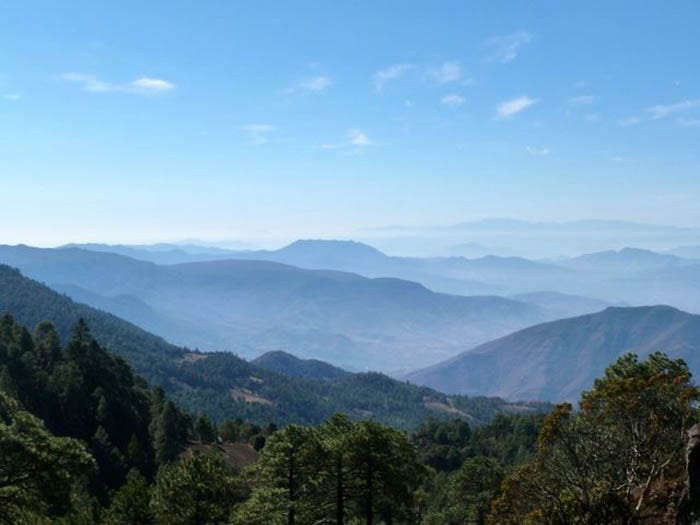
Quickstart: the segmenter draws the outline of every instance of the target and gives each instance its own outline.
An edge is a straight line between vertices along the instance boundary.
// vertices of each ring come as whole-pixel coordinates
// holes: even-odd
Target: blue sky
[[[698,2],[263,1],[139,2],[9,0],[0,5],[0,241],[48,245],[72,241],[143,242],[189,238],[210,240],[353,236],[367,228],[392,224],[429,225],[492,217],[511,217],[531,220],[620,219],[688,226],[700,225],[700,44],[697,30]]]

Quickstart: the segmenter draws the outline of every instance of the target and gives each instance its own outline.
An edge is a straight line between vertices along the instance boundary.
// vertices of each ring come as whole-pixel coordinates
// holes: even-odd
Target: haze
[[[453,2],[427,3],[218,2],[196,3],[121,3],[11,1],[3,4],[0,20],[0,237],[5,242],[47,246],[86,241],[134,243],[194,239],[274,247],[298,238],[356,238],[399,253],[447,253],[453,244],[483,241],[460,237],[425,248],[419,240],[403,245],[373,229],[394,225],[422,227],[501,217],[532,221],[612,219],[688,227],[698,224],[700,103],[695,2],[646,2],[636,5],[632,16],[621,2],[512,4],[509,8]],[[545,256],[629,245],[629,240],[615,236],[613,242],[540,251]],[[533,255],[509,241],[490,250]],[[636,246],[660,248],[659,244],[638,242]]]

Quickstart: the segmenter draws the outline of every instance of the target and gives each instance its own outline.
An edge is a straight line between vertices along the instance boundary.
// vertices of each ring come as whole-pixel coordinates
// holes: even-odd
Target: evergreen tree
[[[201,442],[206,443],[211,443],[215,441],[216,437],[215,433],[214,428],[209,419],[208,416],[203,414],[198,417],[195,423],[194,427],[194,431],[195,435]]]
[[[136,470],[131,470],[128,474],[125,482],[113,496],[104,521],[106,525],[151,525],[153,522],[153,515],[150,507],[151,497],[151,488],[145,478]]]
[[[159,525],[198,525],[226,523],[235,504],[244,498],[244,491],[229,469],[221,460],[211,456],[189,454],[179,461],[162,467],[158,474],[154,489],[152,506],[155,517],[155,522]]]
[[[174,460],[181,451],[186,440],[186,429],[183,428],[183,422],[178,410],[172,401],[168,400],[165,402],[157,424],[154,439],[154,445],[157,464],[165,464]]]
[[[39,419],[20,408],[19,404],[4,393],[0,391],[0,522],[7,524],[28,523],[41,523],[46,516],[66,514],[70,509],[71,495],[80,476],[88,472],[93,467],[93,461],[83,445],[73,439],[55,437],[47,430]]]

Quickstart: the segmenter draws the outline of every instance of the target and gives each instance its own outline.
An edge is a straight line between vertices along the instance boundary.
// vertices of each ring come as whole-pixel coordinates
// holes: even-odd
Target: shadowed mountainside
[[[526,326],[555,317],[536,306],[514,300],[491,296],[467,297],[435,293],[419,284],[394,278],[367,278],[351,273],[323,270],[308,270],[268,261],[246,260],[225,260],[162,266],[114,254],[75,249],[40,249],[23,246],[0,246],[0,261],[19,268],[24,273],[74,297],[123,316],[128,320],[175,343],[210,350],[231,350],[250,358],[269,350],[282,349],[305,358],[317,358],[355,369],[379,369],[416,368],[449,357],[465,347],[474,346]]]
[[[674,358],[683,358],[693,372],[700,373],[700,317],[666,306],[652,306],[630,308],[612,307],[598,313],[546,323],[531,327],[477,347],[436,365],[410,373],[405,377],[414,383],[425,385],[451,393],[469,394],[474,392],[514,399],[575,400],[582,390],[590,388],[595,377],[599,377],[608,365],[627,352],[634,352],[643,358],[655,351],[662,351]]]

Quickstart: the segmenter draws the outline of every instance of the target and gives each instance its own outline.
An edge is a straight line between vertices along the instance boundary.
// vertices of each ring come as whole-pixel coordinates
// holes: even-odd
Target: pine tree
[[[153,507],[157,525],[201,525],[213,523],[226,523],[235,503],[243,500],[244,494],[240,485],[223,461],[212,456],[194,455],[187,455],[178,462],[162,467],[158,474],[154,489],[152,506]]]

